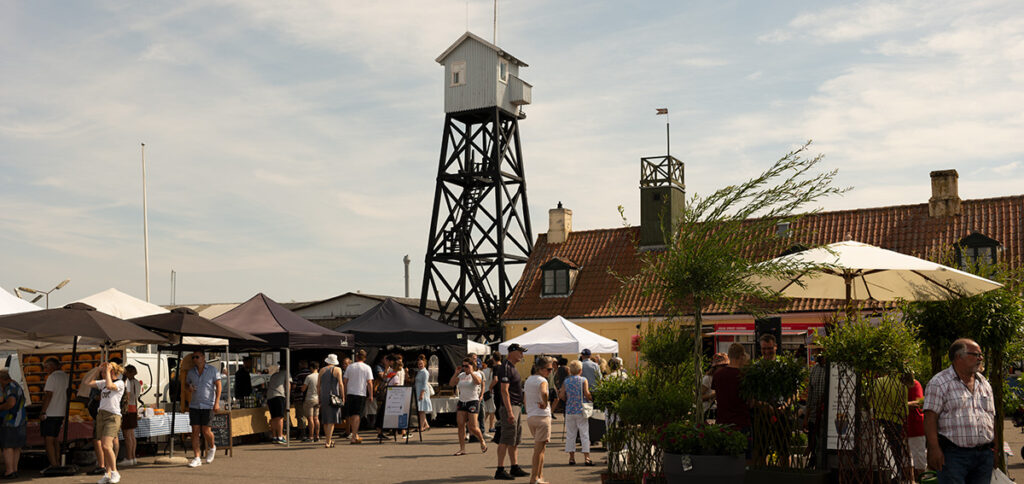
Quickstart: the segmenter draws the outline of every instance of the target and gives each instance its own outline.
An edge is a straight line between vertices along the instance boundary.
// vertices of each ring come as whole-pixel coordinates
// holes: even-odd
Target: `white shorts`
[[[925,436],[919,436],[915,437],[908,437],[908,443],[913,467],[918,470],[925,470],[927,466],[926,445],[926,440]]]

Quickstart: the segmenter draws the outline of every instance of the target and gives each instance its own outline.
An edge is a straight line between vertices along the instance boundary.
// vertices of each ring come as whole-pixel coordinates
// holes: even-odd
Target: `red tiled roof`
[[[636,242],[639,236],[639,227],[620,228],[571,232],[563,244],[547,244],[545,233],[540,235],[503,316],[505,320],[545,319],[558,315],[570,318],[590,318],[657,315],[661,307],[661,298],[643,295],[638,288],[624,288],[610,271],[627,276],[636,274],[640,266]],[[854,240],[918,257],[929,258],[952,248],[954,244],[973,232],[978,232],[1002,243],[1001,260],[1020,265],[1024,252],[1024,195],[961,201],[962,215],[930,218],[927,203],[818,213],[807,216],[793,224],[792,229],[806,235],[805,243],[825,244],[847,240]],[[571,294],[564,297],[541,297],[542,280],[540,267],[553,258],[568,259],[581,267]],[[787,306],[783,311],[834,311],[840,309],[841,300],[797,299]],[[728,312],[728,308],[710,307],[707,314]]]

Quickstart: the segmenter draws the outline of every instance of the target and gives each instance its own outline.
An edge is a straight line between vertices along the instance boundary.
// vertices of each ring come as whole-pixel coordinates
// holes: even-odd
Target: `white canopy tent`
[[[485,357],[490,354],[491,350],[487,345],[470,340],[467,339],[467,353],[472,353]]]
[[[19,298],[11,294],[1,287],[0,288],[0,315],[19,313],[24,312],[41,310],[41,308],[29,302]]]
[[[507,354],[509,345],[516,343],[526,348],[530,355],[549,354],[579,354],[583,349],[588,349],[593,353],[610,353],[614,354],[619,352],[619,345],[617,341],[607,338],[583,328],[560,316],[556,316],[533,330],[499,344],[499,350],[501,354]]]
[[[159,306],[126,294],[114,288],[106,290],[78,300],[75,302],[81,302],[92,306],[101,312],[123,319],[129,319],[157,314],[166,313],[170,311]]]

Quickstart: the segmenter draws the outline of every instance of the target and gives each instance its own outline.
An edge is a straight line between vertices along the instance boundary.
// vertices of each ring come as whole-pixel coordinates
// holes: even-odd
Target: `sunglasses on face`
[[[194,355],[193,354],[192,359],[199,359],[203,357],[199,355],[198,355]]]

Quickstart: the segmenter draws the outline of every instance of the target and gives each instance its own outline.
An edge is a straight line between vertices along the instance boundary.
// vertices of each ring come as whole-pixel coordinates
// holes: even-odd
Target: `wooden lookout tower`
[[[477,35],[466,32],[435,60],[444,67],[445,116],[430,231],[426,253],[420,311],[424,313],[429,298],[437,301],[443,322],[485,334],[489,338],[500,337],[499,318],[505,309],[514,285],[508,274],[509,265],[525,264],[532,249],[533,235],[531,230],[518,120],[525,118],[524,106],[530,103],[532,86],[518,77],[520,68],[528,65]],[[466,304],[479,304],[483,317],[481,321],[468,310]]]

